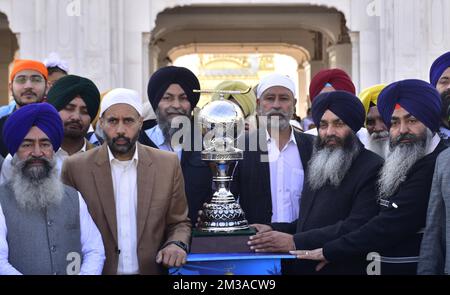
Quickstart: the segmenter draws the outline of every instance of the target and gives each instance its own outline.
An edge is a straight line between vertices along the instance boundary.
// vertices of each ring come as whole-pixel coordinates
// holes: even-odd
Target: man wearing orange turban
[[[42,102],[44,99],[48,85],[47,81],[48,77],[48,71],[44,64],[38,61],[30,60],[15,60],[13,66],[10,76],[9,83],[9,87],[16,104],[14,111],[19,108],[28,104]],[[0,154],[5,158],[8,153],[8,151],[2,137],[0,137]],[[5,116],[0,119],[0,135],[3,128],[4,124],[9,116]]]

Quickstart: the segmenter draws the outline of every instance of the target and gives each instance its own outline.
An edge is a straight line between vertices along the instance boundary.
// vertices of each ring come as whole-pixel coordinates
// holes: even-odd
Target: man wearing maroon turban
[[[319,93],[326,92],[340,90],[349,92],[355,95],[356,92],[355,87],[348,74],[344,71],[340,69],[334,68],[336,69],[327,69],[319,71],[313,78],[311,81],[309,89],[310,99],[312,103],[314,99]]]

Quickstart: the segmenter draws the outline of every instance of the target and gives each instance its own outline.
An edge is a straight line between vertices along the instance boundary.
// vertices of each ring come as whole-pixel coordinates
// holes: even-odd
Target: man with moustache
[[[430,83],[435,86],[441,96],[442,109],[441,110],[441,125],[438,133],[441,138],[447,146],[450,146],[450,122],[449,118],[447,114],[447,110],[450,106],[450,52],[446,52],[435,60],[432,65],[430,69]]]
[[[14,61],[14,62],[10,76],[9,87],[16,104],[14,111],[26,105],[34,103],[38,103],[43,101],[48,87],[48,71],[44,64],[40,62],[32,60],[18,60],[20,59]],[[6,147],[3,137],[0,136],[0,153],[4,158],[8,153],[7,145]],[[0,131],[2,130],[5,123],[9,116],[9,115],[0,118]]]
[[[61,147],[55,154],[56,164],[56,169],[59,172],[65,159],[71,155],[89,150],[94,147],[85,138],[92,120],[97,114],[100,102],[100,94],[94,83],[89,79],[73,75],[69,75],[60,79],[49,91],[47,97],[47,101],[57,109],[63,122],[64,130],[64,135]],[[4,161],[0,176],[0,184],[5,182],[12,177],[12,173],[11,162],[12,158],[9,154]]]
[[[18,275],[23,274],[33,275],[68,274],[101,274],[105,257],[101,236],[89,213],[81,195],[73,188],[62,184],[55,166],[54,152],[58,150],[63,136],[62,122],[56,110],[51,105],[44,103],[24,106],[12,114],[5,123],[3,133],[10,153],[14,156],[13,161],[14,178],[0,187],[0,274]]]
[[[189,69],[182,67],[168,66],[160,69],[151,76],[148,85],[148,97],[151,105],[156,115],[157,125],[140,133],[139,142],[145,145],[163,150],[174,152],[178,155],[181,165],[185,182],[185,189],[189,210],[189,217],[193,225],[197,219],[197,215],[204,202],[209,201],[212,195],[212,173],[207,163],[201,160],[201,153],[202,147],[201,142],[196,146],[194,133],[200,131],[196,127],[191,113],[199,101],[200,94],[192,91],[201,88],[198,79]]]
[[[291,126],[290,121],[296,104],[295,93],[295,83],[287,76],[275,73],[262,78],[257,88],[257,111],[259,127],[256,131],[250,128],[249,133],[246,137],[243,160],[239,161],[231,188],[234,195],[238,200],[246,215],[247,220],[252,223],[289,222],[298,219],[299,201],[304,183],[304,175],[306,167],[311,155],[314,136],[306,135]]]
[[[292,253],[303,259],[321,260],[321,265],[342,263],[354,257],[364,257],[371,252],[375,252],[379,254],[381,274],[416,274],[419,251],[424,228],[427,208],[436,160],[439,154],[446,148],[437,134],[440,124],[441,103],[439,94],[433,86],[423,81],[411,79],[393,83],[386,87],[379,95],[377,107],[390,133],[390,151],[381,170],[378,182],[380,212],[360,228],[353,231],[312,251],[310,247],[302,248]]]
[[[364,123],[364,107],[356,96],[344,91],[335,91],[321,94],[314,99],[312,106],[312,117],[319,131],[319,135],[316,139],[312,156],[308,164],[307,175],[300,202],[300,210],[298,219],[290,223],[271,223],[272,226],[257,224],[258,233],[250,238],[249,245],[257,252],[281,252],[285,253],[297,249],[314,249],[323,245],[359,228],[377,213],[375,185],[378,172],[382,165],[382,159],[374,153],[365,149],[361,142],[356,138],[356,133]],[[360,274],[363,270],[361,259],[351,259],[343,263],[331,265],[321,269],[319,274]],[[286,263],[283,268],[283,274],[315,274],[316,263],[302,262]]]
[[[184,191],[183,177],[177,156],[175,154],[141,145],[137,141],[143,123],[141,99],[136,91],[118,88],[111,91],[102,99],[100,110],[100,125],[105,135],[105,143],[100,147],[68,158],[64,163],[62,171],[63,182],[79,190],[83,195],[94,220],[98,226],[104,241],[106,256],[103,274],[160,274],[165,272],[159,264],[169,267],[178,267],[185,263],[191,231],[191,225],[187,215],[188,208]]]
[[[379,94],[386,85],[382,84],[378,84],[380,85],[375,85],[363,90],[359,96],[363,104],[365,109],[366,117],[365,126],[367,130],[367,141],[364,143],[366,148],[376,153],[383,158],[385,158],[388,151],[389,145],[389,133],[386,126],[383,121],[379,112],[377,108],[377,101]],[[364,128],[359,132],[363,132]]]

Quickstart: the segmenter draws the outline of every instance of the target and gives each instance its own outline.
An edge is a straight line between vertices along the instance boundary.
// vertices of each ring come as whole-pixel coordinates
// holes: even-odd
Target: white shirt
[[[270,172],[270,178],[272,202],[272,222],[291,222],[295,220],[299,217],[300,199],[304,181],[304,172],[293,130],[292,129],[290,139],[280,152],[278,148],[277,143],[266,131]]]
[[[102,273],[105,257],[104,247],[101,235],[97,227],[91,217],[87,209],[87,205],[79,192],[80,219],[80,228],[82,252],[82,262],[79,275],[99,275]],[[8,260],[9,255],[9,251],[7,239],[7,229],[4,215],[0,204],[0,275],[21,275],[21,273],[10,264]]]
[[[157,125],[153,127],[152,128],[145,131],[146,134],[159,149],[163,150],[177,153],[179,160],[181,160],[182,152],[182,150],[181,145],[178,149],[177,147],[173,148],[166,140],[159,126],[160,125]]]
[[[0,185],[6,182],[12,178],[13,169],[12,168],[12,163],[11,165],[12,158],[11,154],[8,154],[3,163],[0,174]],[[60,174],[64,160],[68,158],[69,154],[61,148],[54,154],[54,156],[56,160],[56,169],[57,169],[59,174]],[[83,147],[75,154],[79,153],[87,151],[86,150],[86,139]]]
[[[137,147],[132,159],[128,161],[120,161],[115,158],[108,146],[108,152],[111,168],[116,210],[118,245],[120,251],[117,274],[139,274],[139,268],[137,254],[137,174],[138,156]]]

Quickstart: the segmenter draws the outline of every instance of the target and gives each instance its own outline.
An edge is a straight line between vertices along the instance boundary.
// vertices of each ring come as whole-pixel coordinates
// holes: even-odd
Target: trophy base
[[[190,253],[200,254],[215,253],[251,253],[253,252],[247,244],[249,237],[256,234],[256,229],[250,227],[250,228],[227,233],[222,232],[218,233],[212,232],[206,232],[202,230],[198,229],[193,229],[192,234],[191,250]]]

